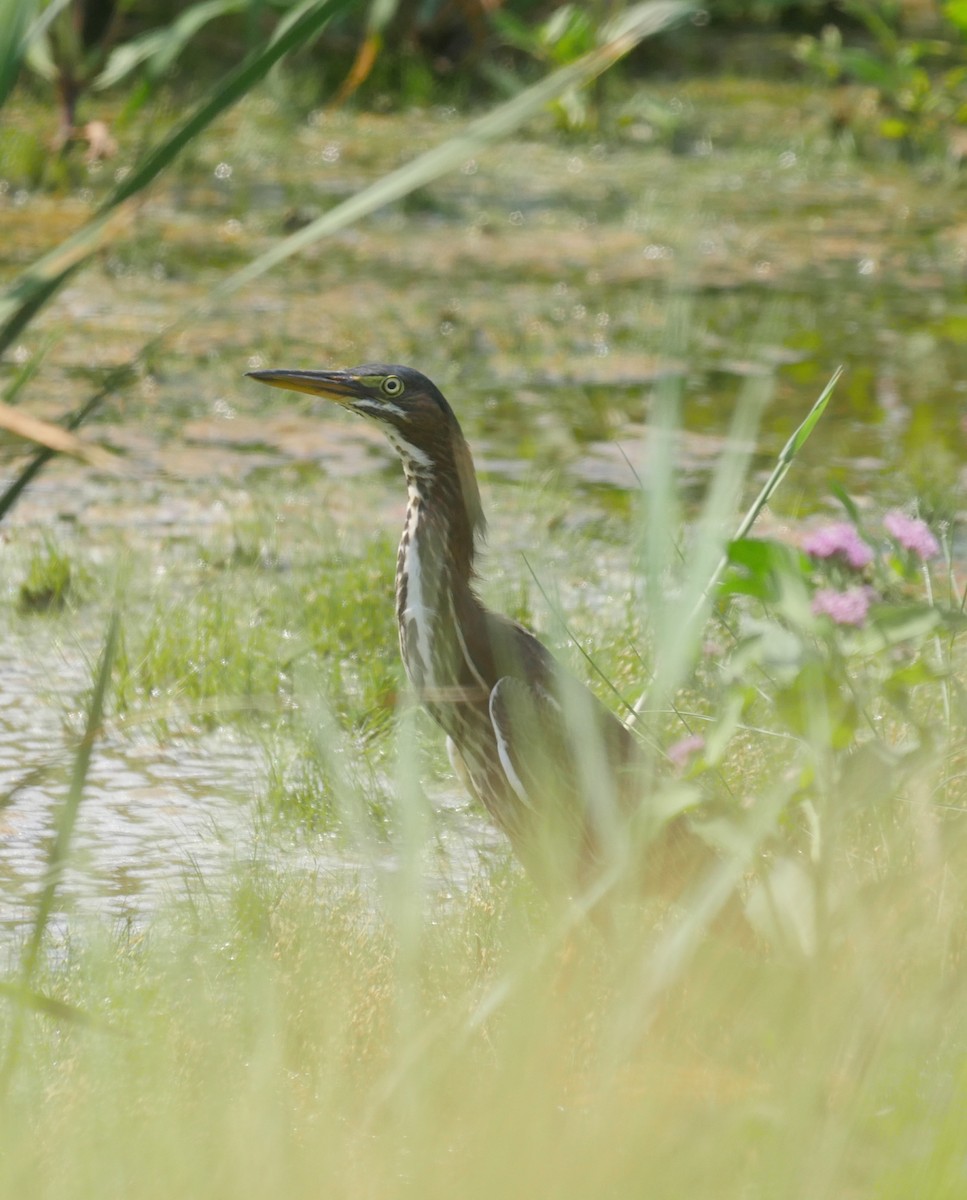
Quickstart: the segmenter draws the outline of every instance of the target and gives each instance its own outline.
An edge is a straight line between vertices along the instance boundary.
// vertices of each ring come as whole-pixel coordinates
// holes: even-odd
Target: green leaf
[[[967,612],[962,608],[955,609],[943,608],[938,610],[942,624],[949,631],[955,634],[964,631],[967,627]]]
[[[657,830],[683,813],[693,810],[701,804],[704,795],[696,785],[685,782],[675,782],[659,789],[643,809],[647,808],[647,820],[649,830]]]
[[[733,540],[745,539],[759,515],[781,483],[789,469],[796,454],[805,443],[826,409],[836,384],[843,373],[843,368],[839,366],[801,424],[794,432],[779,455],[776,465],[762,489],[740,523]],[[722,573],[727,565],[727,557],[723,556],[707,585],[706,594],[711,593],[717,585]]]
[[[806,658],[798,673],[790,683],[777,691],[775,700],[777,713],[790,730],[821,752],[831,749],[841,750],[850,746],[854,740],[859,721],[859,712],[852,696],[843,683],[830,671],[828,663],[815,657]]]
[[[12,1002],[61,1021],[68,1021],[86,1025],[96,1023],[92,1016],[74,1006],[18,984],[0,981],[0,996]]]
[[[799,549],[786,543],[771,539],[759,538],[742,538],[730,542],[727,550],[728,560],[755,575],[790,573],[800,577],[809,572],[809,560]]]
[[[36,0],[0,0],[0,107],[2,105],[17,79],[26,48],[28,25],[36,7]]]
[[[870,621],[867,628],[854,634],[849,646],[857,653],[876,653],[885,646],[891,646],[910,641],[921,641],[943,628],[954,634],[967,629],[967,615],[958,610],[942,609],[931,605],[906,603],[902,604],[876,604],[870,611]]]
[[[775,621],[766,620],[749,624],[749,632],[734,648],[724,669],[724,677],[728,683],[743,679],[750,667],[760,667],[778,680],[790,681],[796,678],[802,667],[806,652],[806,646],[797,634]]]
[[[66,21],[59,18],[70,7],[72,0],[53,0],[48,4],[39,3],[33,4],[37,14],[26,34],[26,44],[24,54],[24,60],[32,70],[46,80],[53,82],[57,80],[58,70],[51,52],[50,39],[47,32],[51,26],[55,26],[56,31],[68,45],[73,45],[74,58],[78,57],[70,16]]]
[[[747,704],[754,694],[751,689],[738,689],[726,698],[725,704],[719,710],[718,719],[706,736],[704,751],[705,762],[710,766],[715,766],[719,763],[741,720]]]
[[[190,7],[164,28],[152,30],[117,47],[113,50],[103,70],[92,85],[99,90],[107,88],[121,81],[141,64],[146,63],[152,76],[157,77],[165,73],[195,35],[206,24],[220,16],[249,8],[248,0],[208,0]]]
[[[936,682],[946,677],[948,672],[939,670],[922,658],[918,658],[914,662],[907,664],[890,674],[884,682],[884,686],[888,689],[908,689],[926,683]]]
[[[809,560],[800,550],[785,543],[766,539],[741,538],[729,544],[727,557],[738,569],[728,574],[721,584],[722,594],[747,594],[774,608],[797,627],[812,627],[812,620],[807,580],[810,567]]]
[[[967,0],[946,0],[943,9],[943,15],[945,19],[955,25],[961,33],[967,36]]]
[[[830,491],[842,505],[847,515],[854,526],[860,527],[862,523],[859,511],[855,503],[852,498],[840,484],[834,481],[830,485]]]
[[[880,132],[884,137],[893,140],[902,140],[910,131],[910,124],[898,118],[887,118],[882,121],[879,126]]]
[[[881,58],[877,54],[858,49],[843,51],[842,63],[846,72],[859,82],[891,92],[896,86],[896,72],[893,64]]]
[[[936,608],[928,605],[875,605],[871,611],[870,618],[872,626],[888,645],[894,645],[900,642],[915,639],[921,639],[934,631],[940,623],[940,613]]]

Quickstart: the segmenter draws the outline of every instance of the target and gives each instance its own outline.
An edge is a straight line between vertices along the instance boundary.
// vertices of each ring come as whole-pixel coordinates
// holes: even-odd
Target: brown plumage
[[[615,860],[642,825],[642,763],[637,740],[614,715],[560,665],[534,635],[520,625],[486,609],[474,590],[475,552],[485,524],[470,451],[452,409],[434,383],[412,368],[375,364],[344,371],[251,371],[252,377],[270,385],[326,397],[379,424],[402,460],[409,496],[397,563],[396,604],[402,658],[413,689],[447,736],[450,759],[465,785],[504,831],[524,864],[544,887],[572,891],[590,878],[596,868]],[[678,890],[710,857],[706,847],[681,819],[650,841],[645,863],[646,883],[661,891]]]

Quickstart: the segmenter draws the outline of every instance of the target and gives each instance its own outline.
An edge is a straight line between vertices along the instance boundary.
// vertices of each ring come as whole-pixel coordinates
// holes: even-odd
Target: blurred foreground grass
[[[252,868],[240,872],[229,900],[160,918],[144,934],[108,936],[70,948],[43,982],[50,992],[98,1016],[90,1027],[32,1019],[19,1072],[1,1105],[0,1194],[19,1197],[518,1196],[959,1196],[964,1186],[967,991],[960,963],[964,911],[946,859],[907,855],[912,822],[897,821],[887,841],[896,858],[875,890],[853,904],[813,959],[749,954],[708,938],[681,977],[657,996],[651,987],[663,932],[635,914],[606,937],[577,931],[565,937],[508,880],[481,877],[467,894],[423,900],[415,894],[379,896]]]

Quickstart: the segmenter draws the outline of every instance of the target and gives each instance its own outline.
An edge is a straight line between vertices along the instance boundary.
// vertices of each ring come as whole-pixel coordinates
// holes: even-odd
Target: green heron
[[[540,883],[571,891],[625,848],[642,807],[643,760],[638,739],[524,627],[487,609],[474,589],[476,552],[485,525],[472,457],[455,414],[437,387],[420,372],[405,366],[374,364],[341,371],[259,370],[248,374],[272,386],[327,398],[378,424],[402,461],[409,497],[397,561],[396,606],[402,661],[417,696],[447,736],[447,749],[456,774],[508,837],[519,858]],[[680,817],[650,842],[646,867],[648,879],[660,891],[678,890],[709,858],[708,848]]]

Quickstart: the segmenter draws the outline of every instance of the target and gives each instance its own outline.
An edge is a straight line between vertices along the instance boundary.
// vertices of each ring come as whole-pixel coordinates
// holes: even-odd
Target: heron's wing
[[[628,812],[633,803],[630,736],[608,710],[579,682],[564,674],[547,687],[510,676],[501,677],[491,691],[489,710],[501,767],[521,810],[527,814],[544,858],[554,858],[561,867],[581,875],[596,862],[611,861],[626,838]]]
[[[503,764],[516,793],[525,792],[535,804],[545,786],[553,785],[555,794],[563,797],[610,792],[624,803],[630,798],[629,777],[639,763],[639,746],[633,734],[582,683],[565,671],[535,636],[521,626],[496,617],[490,632],[495,652],[495,684],[491,691],[490,713]]]
[[[561,771],[565,734],[562,711],[556,700],[541,687],[531,685],[513,676],[505,676],[497,681],[490,694],[489,710],[501,766],[510,787],[521,804],[534,812],[549,797],[560,798],[572,789],[572,781]]]
[[[597,855],[588,820],[587,800],[576,779],[568,746],[568,731],[561,705],[549,692],[513,676],[504,676],[494,685],[490,696],[489,709],[500,766],[515,804],[517,827],[514,845],[532,875],[548,887],[567,890],[580,879]]]
[[[490,691],[489,712],[501,768],[521,826],[514,840],[521,858],[540,876],[566,886],[603,865],[622,862],[630,852],[632,862],[640,865],[643,883],[649,890],[675,896],[704,875],[717,859],[706,842],[692,830],[684,815],[658,827],[644,819],[650,808],[643,793],[643,757],[637,739],[583,684],[562,669],[538,640],[522,627],[502,621],[499,631],[509,655],[499,660],[504,671]]]

